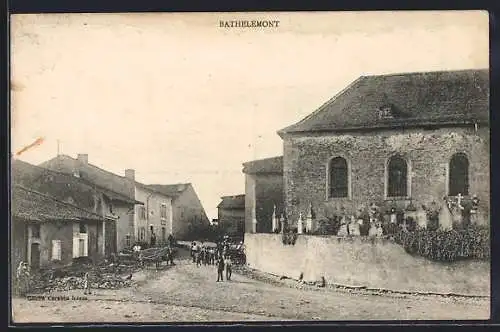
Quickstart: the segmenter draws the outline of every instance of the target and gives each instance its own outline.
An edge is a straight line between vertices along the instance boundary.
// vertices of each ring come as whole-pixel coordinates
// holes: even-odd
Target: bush
[[[406,232],[402,231],[398,232],[395,238],[396,242],[403,246],[406,252],[424,257],[434,261],[439,261],[448,262],[465,259],[473,259],[488,260],[490,257],[490,242],[489,229],[483,227],[473,226],[464,229],[447,231],[439,230],[419,229],[413,232]]]
[[[365,221],[363,221],[363,223],[359,226],[360,236],[367,236],[369,235],[369,231],[371,226],[369,222]]]
[[[431,231],[437,231],[439,227],[439,211],[435,210],[431,210],[427,211],[427,229]]]
[[[334,217],[322,219],[318,221],[318,228],[314,231],[311,233],[314,235],[337,235],[338,232],[340,228],[341,218],[337,216],[334,216]]]
[[[400,227],[397,224],[393,223],[385,223],[383,224],[382,225],[383,235],[392,235],[396,234],[400,231]]]
[[[407,219],[406,217],[406,226],[408,231],[411,232],[415,231],[417,227],[417,222],[412,217],[408,217]]]
[[[298,236],[296,232],[290,231],[286,232],[283,232],[282,235],[282,241],[284,245],[294,245],[296,241]]]

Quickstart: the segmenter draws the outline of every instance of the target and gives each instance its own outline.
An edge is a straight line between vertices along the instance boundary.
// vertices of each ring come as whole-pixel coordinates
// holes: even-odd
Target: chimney
[[[135,181],[135,170],[133,169],[126,169],[125,172],[125,177],[131,180]]]
[[[78,154],[77,159],[77,160],[83,164],[88,164],[88,154]]]

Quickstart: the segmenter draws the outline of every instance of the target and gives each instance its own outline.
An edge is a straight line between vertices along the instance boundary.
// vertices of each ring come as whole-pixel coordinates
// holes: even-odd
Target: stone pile
[[[78,289],[83,289],[85,281],[84,278],[86,271],[90,274],[89,279],[90,285],[92,289],[117,289],[132,286],[133,279],[122,276],[135,270],[135,266],[127,266],[110,264],[108,265],[93,266],[83,265],[76,265],[62,268],[45,270],[33,276],[30,283],[30,287],[31,291],[62,291]]]
[[[54,291],[64,291],[84,288],[84,278],[82,277],[71,276],[71,277],[54,278],[49,280],[36,283],[32,286],[33,290]],[[132,280],[123,279],[123,278],[111,275],[102,275],[94,281],[90,282],[92,289],[116,289],[125,287],[129,287],[132,283]]]

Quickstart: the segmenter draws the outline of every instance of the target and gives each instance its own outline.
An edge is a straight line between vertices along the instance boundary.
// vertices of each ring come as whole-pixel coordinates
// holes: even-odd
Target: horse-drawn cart
[[[166,261],[172,265],[174,265],[173,260],[176,250],[167,246],[168,247],[155,247],[144,249],[139,251],[127,250],[123,250],[119,255],[120,260],[134,260],[138,262],[142,266],[148,266],[154,262],[156,268],[158,268],[162,261]]]
[[[242,248],[238,248],[234,246],[230,246],[227,251],[227,253],[235,265],[244,265],[246,262],[246,256],[243,249]]]

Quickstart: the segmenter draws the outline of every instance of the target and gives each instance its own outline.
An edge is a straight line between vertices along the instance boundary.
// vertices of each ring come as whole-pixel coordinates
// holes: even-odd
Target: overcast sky
[[[486,12],[390,12],[346,13],[167,14],[55,14],[13,16],[11,28],[12,42],[12,110],[11,121],[13,154],[42,136],[45,140],[41,145],[23,153],[19,159],[37,164],[56,156],[58,139],[62,153],[75,157],[79,153],[88,153],[90,163],[121,175],[127,167],[135,169],[137,180],[146,183],[192,182],[210,218],[216,218],[220,196],[244,193],[243,161],[282,155],[282,142],[276,131],[303,118],[361,75],[488,67],[488,16]],[[279,28],[219,28],[220,19],[271,19],[280,21]]]

